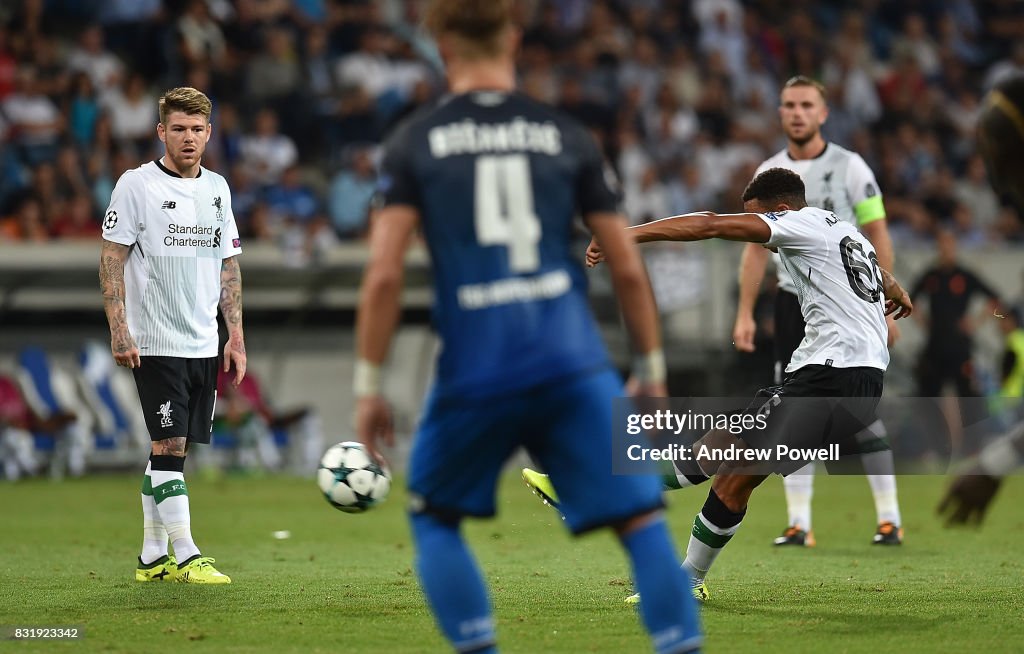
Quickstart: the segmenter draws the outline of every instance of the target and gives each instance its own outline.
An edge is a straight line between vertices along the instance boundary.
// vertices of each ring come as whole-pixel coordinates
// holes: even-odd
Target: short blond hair
[[[167,91],[159,98],[159,115],[161,124],[166,124],[167,118],[172,112],[181,112],[187,115],[203,115],[208,123],[212,112],[212,103],[204,93],[192,87],[177,87]]]
[[[803,75],[798,75],[788,79],[784,85],[783,90],[795,87],[811,87],[816,89],[821,96],[823,101],[827,104],[828,100],[826,87],[819,81]]]
[[[513,4],[511,0],[431,0],[425,15],[425,24],[435,39],[445,35],[457,37],[465,56],[493,56],[501,52],[500,39],[507,29],[513,26]]]

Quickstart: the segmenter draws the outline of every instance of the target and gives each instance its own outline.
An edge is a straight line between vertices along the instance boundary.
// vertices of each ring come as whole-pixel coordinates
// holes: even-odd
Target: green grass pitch
[[[105,476],[54,484],[43,480],[0,486],[0,625],[84,625],[85,638],[77,642],[0,643],[2,651],[91,652],[282,652],[411,653],[447,651],[426,610],[411,568],[412,552],[400,491],[381,507],[363,515],[344,515],[325,504],[312,480],[281,478],[190,481],[194,534],[199,544],[235,582],[231,586],[213,587],[133,582],[133,570],[142,532],[136,476]],[[703,610],[707,652],[859,652],[1024,651],[1023,480],[1008,481],[982,530],[944,530],[932,512],[946,482],[942,477],[902,477],[899,490],[907,533],[903,548],[872,547],[874,515],[869,489],[863,477],[818,477],[814,507],[818,546],[812,550],[774,549],[768,544],[785,522],[780,480],[770,478],[754,497],[746,520],[708,579],[712,600]],[[512,473],[504,479],[499,519],[472,523],[467,530],[491,585],[503,652],[649,652],[634,610],[621,602],[631,591],[625,558],[606,533],[572,541],[553,512],[539,503]],[[691,520],[707,492],[705,488],[672,492],[669,518],[678,544],[684,548]],[[290,530],[291,538],[278,541],[272,532]]]

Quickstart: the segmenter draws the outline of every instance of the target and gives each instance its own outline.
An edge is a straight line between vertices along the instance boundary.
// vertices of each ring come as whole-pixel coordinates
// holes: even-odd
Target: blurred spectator
[[[57,106],[45,95],[39,92],[35,68],[25,65],[18,69],[15,91],[7,96],[0,106],[12,133],[12,141],[19,146],[22,159],[31,166],[54,158],[59,137],[64,125],[64,120]]]
[[[91,197],[86,194],[77,194],[70,200],[63,204],[63,211],[55,217],[50,228],[50,234],[53,238],[62,239],[89,239],[94,241],[98,240],[101,234],[100,224],[94,212]]]
[[[20,389],[14,380],[4,375],[0,375],[0,460],[3,464],[3,474],[8,481],[16,481],[24,475],[31,476],[35,474],[39,465],[35,457],[33,437],[30,428],[34,426],[32,413],[24,400]]]
[[[312,118],[303,138],[303,146],[317,150],[318,157],[325,158],[327,144],[322,136],[329,128],[329,124],[337,111],[340,97],[340,89],[334,74],[329,47],[327,30],[321,26],[312,26],[306,34],[304,55],[302,62],[302,70],[305,82],[307,110]]]
[[[630,221],[633,225],[641,224],[667,217],[669,213],[668,195],[664,186],[659,179],[658,172],[654,166],[649,166],[643,173],[635,186],[628,186],[624,188],[625,195],[624,210]]]
[[[18,204],[13,215],[0,219],[0,236],[2,240],[32,242],[40,243],[48,240],[48,236],[43,218],[42,208],[39,200],[31,196],[26,196]]]
[[[678,215],[698,211],[707,210],[707,207],[715,206],[714,197],[706,188],[701,185],[701,170],[695,165],[689,163],[677,168],[678,174],[671,180],[667,186],[668,215]]]
[[[879,96],[884,106],[887,111],[898,116],[905,116],[909,115],[914,105],[922,101],[927,91],[928,84],[925,76],[916,57],[908,52],[904,52],[897,56],[894,66],[890,73],[883,78],[879,84]]]
[[[112,88],[102,98],[103,108],[109,114],[112,135],[121,146],[130,148],[139,155],[148,158],[156,138],[156,125],[159,121],[156,98],[149,93],[144,79],[139,73],[131,73],[121,87]]]
[[[4,27],[0,25],[0,103],[15,90],[18,65],[17,60],[9,46],[8,30]]]
[[[54,181],[57,193],[63,199],[67,199],[77,194],[88,194],[89,190],[88,183],[78,152],[74,147],[66,146],[60,148],[56,159]]]
[[[75,144],[81,147],[88,147],[93,143],[95,129],[100,113],[100,104],[89,76],[83,72],[77,72],[71,80],[71,97],[67,111],[70,134]]]
[[[285,102],[294,100],[303,79],[303,75],[298,55],[295,49],[291,33],[283,28],[274,28],[266,32],[266,45],[264,51],[250,60],[247,70],[246,93],[258,103],[274,102],[276,107],[282,114],[282,118],[287,125],[289,118],[295,118],[297,106],[285,104]]]
[[[294,141],[289,137],[278,132],[278,118],[271,109],[262,109],[256,115],[252,132],[242,137],[240,143],[241,159],[251,172],[252,176],[260,184],[269,185],[278,181],[284,170],[298,161],[298,153]]]
[[[105,48],[102,28],[98,25],[90,25],[85,28],[79,37],[79,44],[68,56],[67,63],[69,70],[73,72],[84,72],[90,76],[94,86],[101,94],[109,89],[115,88],[120,82],[124,69],[123,65],[119,58]]]
[[[856,65],[855,53],[835,48],[834,55],[826,63],[823,70],[822,81],[828,90],[830,113],[829,123],[831,128],[832,115],[838,112],[845,112],[856,126],[870,125],[880,118],[882,111],[881,103],[876,90],[874,81],[866,70]]]
[[[338,61],[336,73],[339,81],[343,86],[359,88],[375,99],[387,91],[392,81],[393,67],[386,54],[387,38],[382,29],[374,28],[365,31],[360,38],[357,50],[344,56]]]
[[[370,204],[376,188],[376,178],[374,165],[368,148],[358,148],[353,151],[351,161],[347,167],[340,169],[331,182],[328,197],[328,208],[331,222],[336,233],[343,238],[351,238],[364,235],[367,226]]]
[[[976,224],[974,214],[970,206],[960,203],[955,203],[952,210],[950,223],[948,227],[953,234],[960,248],[964,250],[976,249],[989,244],[988,234]]]
[[[666,83],[657,88],[655,102],[649,105],[642,115],[644,131],[651,151],[657,161],[663,163],[680,156],[696,134],[699,127],[697,115],[690,107],[681,106]]]
[[[113,50],[124,53],[126,60],[131,61],[136,70],[150,79],[155,79],[164,69],[166,61],[154,44],[160,42],[160,22],[164,15],[164,4],[162,0],[103,0],[99,8],[99,20],[106,38]]]
[[[989,183],[983,161],[978,154],[970,158],[964,175],[960,176],[954,183],[954,196],[958,202],[970,208],[976,226],[981,229],[987,231],[993,230],[997,222],[1000,209],[999,200]]]
[[[941,64],[938,49],[934,41],[928,33],[924,17],[920,13],[912,12],[905,16],[902,33],[893,42],[893,53],[897,58],[905,56],[913,58],[924,75],[929,78],[934,78],[938,76]]]
[[[632,57],[626,60],[618,69],[618,84],[621,89],[636,87],[639,92],[638,96],[640,103],[646,105],[653,102],[661,86],[662,74],[657,47],[653,40],[647,37],[637,38],[633,46]]]
[[[866,36],[866,20],[863,12],[855,9],[850,9],[844,14],[837,34],[831,39],[834,53],[846,55],[852,69],[863,71],[869,78],[875,78],[878,73],[878,63],[873,49]]]
[[[38,87],[39,92],[47,96],[56,103],[60,102],[66,95],[70,87],[71,76],[59,54],[56,39],[43,35],[32,40],[32,64],[36,70]]]
[[[685,44],[678,44],[672,49],[665,75],[666,82],[681,105],[691,107],[695,105],[700,97],[702,84],[700,69],[691,52]],[[771,97],[775,95],[774,89]]]
[[[284,464],[292,473],[307,475],[315,473],[323,447],[323,431],[321,421],[315,409],[309,406],[301,406],[282,411],[275,411],[268,401],[257,376],[250,371],[237,387],[232,384],[230,375],[221,371],[218,376],[218,416],[214,428],[219,432],[226,432],[235,438],[239,452],[239,463],[248,468],[257,462],[267,469],[278,469]],[[286,433],[287,458],[282,457],[275,442],[274,431]]]
[[[229,184],[232,195],[232,208],[240,234],[244,238],[255,236],[252,225],[252,214],[261,198],[260,189],[254,184],[246,166],[241,163],[235,163],[230,167]]]
[[[292,165],[285,169],[279,182],[268,187],[264,197],[270,211],[282,218],[291,218],[301,224],[308,224],[319,210],[319,203],[312,189],[302,181],[302,172],[298,165]]]
[[[284,264],[289,267],[300,268],[319,264],[329,250],[337,244],[337,237],[326,214],[318,213],[310,220],[303,222],[291,216],[285,218],[278,234],[278,242],[284,256]]]
[[[217,120],[213,125],[213,133],[207,151],[217,163],[220,169],[231,169],[242,157],[242,143],[244,136],[242,129],[242,124],[237,107],[230,103],[219,103],[214,106]],[[231,193],[234,197],[234,188]]]
[[[216,65],[221,61],[225,53],[226,45],[224,36],[219,25],[212,17],[207,3],[203,0],[189,0],[184,12],[177,22],[177,30],[182,42],[181,51],[185,58],[185,63],[191,67],[198,64]]]
[[[695,15],[700,10],[704,15],[698,15],[701,25],[701,32],[699,40],[699,47],[707,56],[716,51],[722,57],[727,69],[736,80],[741,80],[745,75],[745,67],[747,60],[747,43],[742,28],[742,10],[735,8],[738,3],[724,2],[702,2],[698,0],[694,6]]]

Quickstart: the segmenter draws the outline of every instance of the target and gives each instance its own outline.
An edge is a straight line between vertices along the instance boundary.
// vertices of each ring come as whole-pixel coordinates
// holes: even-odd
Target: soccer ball
[[[391,482],[390,471],[372,458],[362,443],[349,441],[337,444],[328,449],[321,459],[317,477],[319,487],[328,503],[337,509],[349,513],[360,513],[383,501],[389,493]]]

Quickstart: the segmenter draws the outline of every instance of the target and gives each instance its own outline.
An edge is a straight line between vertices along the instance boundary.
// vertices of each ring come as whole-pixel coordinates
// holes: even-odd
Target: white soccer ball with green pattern
[[[321,459],[317,477],[318,484],[326,500],[336,509],[350,513],[363,512],[385,500],[390,490],[391,478],[389,470],[372,458],[362,443],[349,441],[337,444],[328,449]]]

